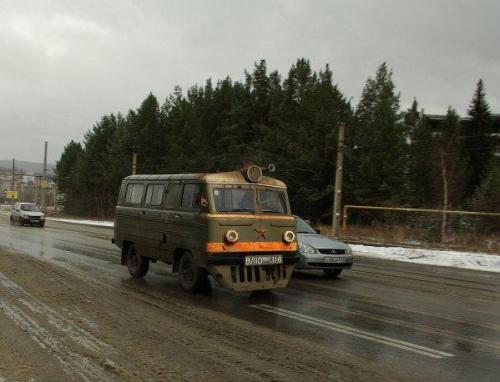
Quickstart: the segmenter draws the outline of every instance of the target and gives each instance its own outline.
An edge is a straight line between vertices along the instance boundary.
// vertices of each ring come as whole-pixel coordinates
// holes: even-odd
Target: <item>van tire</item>
[[[178,273],[179,281],[183,290],[189,293],[197,293],[207,291],[210,287],[210,283],[208,279],[208,275],[206,269],[197,266],[194,262],[194,258],[191,252],[185,251],[181,256],[179,260],[178,269]]]
[[[145,276],[149,270],[149,266],[150,262],[148,258],[141,256],[137,251],[135,245],[131,244],[128,248],[127,253],[127,265],[130,275],[134,278],[141,278]]]

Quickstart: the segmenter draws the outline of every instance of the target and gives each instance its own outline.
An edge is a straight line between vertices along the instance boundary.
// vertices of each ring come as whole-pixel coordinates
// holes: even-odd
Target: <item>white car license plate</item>
[[[345,263],[346,261],[346,257],[330,256],[328,256],[324,258],[324,262],[327,263]]]
[[[254,256],[245,256],[245,266],[271,265],[282,264],[283,262],[283,255],[256,255]]]

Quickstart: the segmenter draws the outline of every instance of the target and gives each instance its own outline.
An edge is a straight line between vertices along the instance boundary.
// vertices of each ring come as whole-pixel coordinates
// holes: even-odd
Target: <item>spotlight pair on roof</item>
[[[246,167],[241,170],[243,174],[248,181],[256,183],[260,181],[262,177],[262,173],[264,169],[270,172],[274,172],[276,171],[276,167],[275,165],[271,163],[267,167],[262,167],[255,165],[251,165],[247,167]]]

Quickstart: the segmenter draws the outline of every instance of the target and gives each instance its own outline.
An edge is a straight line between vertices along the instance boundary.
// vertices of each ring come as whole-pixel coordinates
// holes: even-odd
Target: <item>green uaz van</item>
[[[125,178],[122,182],[117,206],[115,212],[114,241],[122,250],[121,264],[128,266],[130,274],[137,278],[145,276],[148,271],[150,262],[162,261],[173,266],[173,271],[178,273],[180,284],[185,291],[196,292],[209,287],[208,274],[222,286],[238,291],[262,290],[286,287],[298,259],[294,217],[291,213],[285,183],[263,175],[260,167],[250,166],[240,171],[204,174],[152,175],[133,175]]]

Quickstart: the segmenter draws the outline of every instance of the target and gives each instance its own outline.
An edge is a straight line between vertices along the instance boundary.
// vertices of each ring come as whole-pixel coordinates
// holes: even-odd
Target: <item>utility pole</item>
[[[15,158],[13,158],[12,161],[12,174],[11,187],[11,191],[15,191],[16,190],[15,173],[16,169],[15,168]]]
[[[342,195],[342,182],[343,170],[344,148],[345,124],[343,121],[338,124],[338,139],[337,152],[336,171],[335,178],[334,199],[332,221],[332,234],[334,237],[338,237],[338,235],[340,224],[341,211]]]
[[[132,175],[134,175],[136,174],[137,166],[137,153],[134,149],[132,159]]]
[[[44,148],[44,154],[43,169],[41,187],[42,188],[41,193],[41,199],[42,211],[46,212],[46,197],[47,177],[47,145],[48,147],[47,141],[45,141]]]

